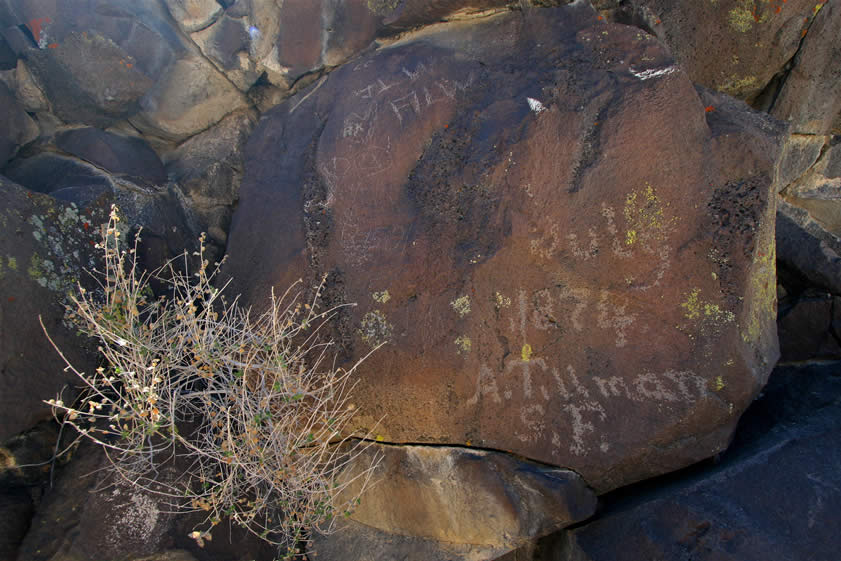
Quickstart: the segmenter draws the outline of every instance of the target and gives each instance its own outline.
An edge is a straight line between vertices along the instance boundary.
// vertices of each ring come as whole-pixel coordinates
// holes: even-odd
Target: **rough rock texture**
[[[799,207],[804,209],[827,231],[837,237],[841,236],[841,137],[836,136],[826,140],[814,164],[802,175],[795,181],[791,183],[783,193],[786,200]]]
[[[841,299],[826,293],[813,292],[801,296],[792,302],[781,303],[778,324],[778,329],[781,345],[781,362],[813,359],[841,359],[841,342],[835,321],[841,312]]]
[[[257,120],[256,115],[249,111],[242,111],[228,116],[210,130],[192,137],[167,154],[167,171],[185,194],[190,207],[197,217],[202,229],[208,233],[211,239],[224,250],[232,212],[236,204],[244,166],[242,151],[247,139]]]
[[[648,561],[654,559],[691,559],[695,561],[739,561],[747,559],[832,561],[838,558],[837,514],[841,508],[841,381],[839,363],[818,366],[778,368],[762,398],[749,410],[739,430],[733,452],[724,456],[719,464],[689,475],[674,484],[663,483],[659,489],[637,489],[638,498],[621,501],[597,520],[569,533],[566,540],[561,536],[549,555],[537,559],[564,561]]]
[[[91,367],[90,357],[83,351],[84,341],[64,319],[67,292],[73,290],[78,279],[82,279],[84,269],[93,269],[92,252],[96,229],[89,224],[100,224],[108,214],[100,207],[81,207],[28,191],[0,176],[0,227],[4,233],[0,240],[0,443],[50,417],[50,410],[41,400],[53,398],[64,386],[75,383],[75,376],[64,371],[64,364],[49,343],[39,323],[40,316],[48,333],[71,360],[82,368]]]
[[[382,460],[371,477],[377,482],[364,493],[361,504],[351,513],[352,520],[390,535],[426,539],[462,546],[474,546],[499,552],[514,549],[529,541],[587,518],[593,514],[596,504],[595,496],[578,475],[566,470],[543,467],[516,460],[507,454],[454,447],[378,446],[367,450],[360,464],[369,466],[375,455],[382,454]],[[358,484],[351,486],[348,492],[353,496],[361,490]],[[345,476],[354,477],[357,473],[351,469]],[[403,507],[395,510],[394,503]]]
[[[229,242],[230,272],[248,304],[262,305],[272,285],[283,289],[302,274],[314,281],[328,272],[327,303],[358,302],[342,314],[336,335],[352,357],[385,343],[366,363],[355,397],[363,427],[385,415],[381,431],[386,442],[471,442],[574,469],[600,492],[686,465],[723,449],[739,414],[758,392],[776,358],[772,176],[783,127],[728,97],[696,90],[659,43],[637,29],[604,23],[585,5],[511,13],[419,32],[339,69],[265,116],[246,147],[246,172]]]
[[[831,133],[834,124],[841,116],[841,65],[837,64],[841,56],[841,43],[838,39],[838,31],[841,27],[841,6],[836,2],[816,2],[813,9],[820,8],[805,36],[777,98],[774,102],[771,114],[792,124],[792,132],[821,135]]]
[[[0,6],[0,19],[5,22],[4,36],[20,58],[24,59],[48,98],[55,115],[66,122],[105,127],[127,118],[145,133],[169,139],[181,139],[207,128],[230,112],[246,105],[245,99],[231,83],[201,56],[196,46],[180,33],[161,2],[95,1],[5,0]]]
[[[31,523],[31,529],[21,545],[18,558],[30,561],[81,561],[93,559],[106,559],[116,561],[189,561],[194,557],[201,560],[212,559],[243,561],[254,559],[272,559],[271,549],[255,537],[239,532],[231,534],[220,526],[214,532],[214,541],[207,541],[202,550],[187,536],[196,520],[195,516],[175,516],[162,497],[138,491],[123,480],[112,480],[105,470],[107,462],[101,450],[86,441],[74,454],[75,459],[57,472],[54,487],[46,494]],[[164,482],[178,468],[168,465],[160,468],[159,481]]]
[[[597,0],[594,4],[600,7],[611,8],[616,4],[621,4],[615,15],[617,20],[635,24],[649,30],[669,46],[678,61],[694,82],[749,101],[754,101],[778,73],[782,73],[797,52],[803,37],[809,32],[817,10],[826,1],[788,0],[754,2],[750,0],[730,0],[694,2],[683,2],[679,0],[633,0],[621,3]],[[832,33],[826,33],[814,40],[824,49],[833,42]],[[818,64],[829,63],[830,59],[822,58]]]
[[[39,130],[37,125],[26,113],[23,106],[16,100],[14,95],[5,84],[0,83],[0,168],[7,163],[17,152],[20,147],[32,141],[38,136]]]
[[[166,184],[167,176],[162,162],[153,149],[142,138],[122,136],[94,128],[83,128],[64,131],[56,135],[55,142],[56,146],[66,152],[93,164],[112,174],[124,175],[155,184]]]
[[[814,285],[828,290],[834,294],[841,294],[841,239],[823,228],[820,224],[810,217],[807,211],[782,200],[778,200],[778,211],[776,223],[777,256],[781,264],[795,271]]]
[[[192,219],[180,190],[169,184],[159,185],[150,181],[160,174],[160,160],[154,160],[157,165],[145,171],[119,164],[107,154],[101,153],[101,159],[109,159],[109,164],[120,170],[141,173],[146,177],[129,176],[124,174],[112,175],[97,167],[77,159],[48,152],[44,152],[25,159],[18,159],[4,169],[6,175],[23,186],[35,192],[46,193],[57,199],[83,206],[96,203],[105,208],[116,203],[126,219],[126,223],[133,228],[143,226],[143,249],[147,265],[154,267],[182,252],[184,248],[193,246],[199,234],[199,230]],[[131,146],[138,150],[137,143],[126,138],[124,148]],[[105,219],[98,219],[90,224],[95,228]]]

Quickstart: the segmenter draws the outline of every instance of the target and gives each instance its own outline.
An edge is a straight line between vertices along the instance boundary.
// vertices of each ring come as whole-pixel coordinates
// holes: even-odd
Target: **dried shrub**
[[[355,473],[354,479],[338,476],[371,445],[370,434],[351,435],[345,430],[355,411],[349,397],[357,364],[349,369],[338,368],[329,354],[333,343],[322,341],[319,332],[337,310],[316,311],[323,281],[310,301],[304,303],[291,287],[280,299],[272,293],[266,311],[256,316],[223,296],[224,289],[213,286],[220,265],[211,268],[205,259],[203,237],[195,256],[201,265],[191,274],[186,254],[153,272],[142,271],[137,258],[137,237],[131,249],[123,249],[117,211],[114,207],[98,248],[104,252],[104,271],[93,273],[100,288],[88,291],[80,287],[70,312],[83,332],[98,339],[104,364],[93,373],[80,372],[67,362],[67,367],[83,382],[84,392],[74,406],[50,399],[56,415],[105,449],[114,473],[134,486],[163,497],[180,511],[205,511],[207,516],[191,535],[201,545],[211,537],[210,531],[226,517],[280,548],[283,559],[294,558],[313,530],[328,534],[359,503],[359,493],[349,497],[343,491],[357,478],[368,482],[379,458]],[[159,466],[176,460],[183,474],[174,481],[159,477]],[[150,285],[152,279],[163,284],[169,294],[154,299]]]

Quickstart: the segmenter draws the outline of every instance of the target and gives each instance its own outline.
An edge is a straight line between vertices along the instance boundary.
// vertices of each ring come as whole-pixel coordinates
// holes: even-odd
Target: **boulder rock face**
[[[808,33],[817,13],[826,1],[795,0],[756,2],[748,0],[726,0],[711,2],[682,2],[678,0],[632,0],[623,4],[618,19],[625,19],[650,30],[668,45],[683,68],[695,83],[747,100],[754,101],[776,75],[783,72],[787,64],[797,52],[802,38]],[[831,33],[815,40],[820,43],[832,43]],[[595,5],[607,7],[618,2],[596,0]],[[819,64],[829,61],[822,58]]]
[[[351,359],[382,345],[366,362],[354,397],[363,429],[384,416],[379,432],[389,442],[471,443],[574,469],[599,492],[686,465],[724,449],[737,418],[764,383],[778,354],[775,325],[774,164],[785,127],[734,100],[696,88],[659,42],[638,29],[603,22],[590,7],[578,2],[567,7],[504,13],[474,21],[453,22],[414,33],[340,68],[264,116],[246,147],[246,171],[229,241],[229,272],[246,303],[260,307],[272,286],[282,291],[301,275],[314,283],[327,274],[326,303],[357,302],[342,312],[335,335]]]
[[[724,457],[719,465],[684,477],[682,481],[653,490],[639,492],[641,498],[621,501],[597,520],[558,538],[558,545],[547,555],[537,559],[559,561],[648,561],[654,559],[691,559],[695,561],[738,561],[746,559],[831,561],[838,558],[836,518],[841,505],[841,414],[839,366],[837,362],[830,365],[780,368],[773,374],[765,395],[747,413],[734,444],[739,447]],[[803,458],[809,458],[808,467],[803,465]]]
[[[168,139],[180,140],[207,128],[230,112],[246,105],[245,98],[213,65],[201,56],[198,48],[180,33],[162,2],[98,1],[5,0],[0,6],[0,14],[6,26],[4,33],[19,58],[23,59],[50,102],[55,115],[65,122],[86,124],[104,128],[128,118],[145,133]]]
[[[499,552],[514,549],[529,541],[590,517],[595,511],[596,497],[577,474],[567,470],[544,467],[517,460],[507,454],[453,447],[388,446],[380,450],[368,449],[361,463],[369,466],[375,454],[383,454],[382,460],[371,477],[377,482],[364,493],[361,504],[351,513],[354,521],[395,536],[415,537],[462,546],[475,546]],[[357,482],[347,491],[354,496],[360,489]],[[400,510],[393,508],[395,502],[403,506]],[[352,469],[346,476],[351,477],[357,475]]]
[[[816,2],[812,9],[817,12],[793,63],[793,68],[787,76],[770,113],[778,118],[791,122],[793,132],[819,135],[831,133],[841,117],[841,68],[838,63],[841,52],[841,43],[838,39],[838,31],[841,27],[841,6],[836,2]]]
[[[42,401],[55,397],[66,385],[68,389],[76,383],[75,375],[64,371],[64,364],[49,343],[39,323],[39,315],[49,334],[70,359],[82,369],[93,365],[84,352],[84,340],[65,319],[66,295],[95,263],[92,258],[93,244],[97,241],[96,228],[90,225],[102,223],[107,216],[107,209],[96,207],[81,207],[28,191],[0,176],[0,226],[6,235],[0,236],[0,378],[0,443],[50,417],[50,409]]]

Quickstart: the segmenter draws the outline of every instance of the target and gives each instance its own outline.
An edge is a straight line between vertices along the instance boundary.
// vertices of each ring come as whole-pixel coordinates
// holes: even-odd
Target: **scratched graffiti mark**
[[[621,231],[618,223],[616,209],[602,201],[599,213],[602,223],[587,228],[586,232],[562,232],[559,224],[552,224],[539,236],[533,238],[528,242],[531,253],[545,260],[551,260],[564,251],[580,262],[609,263],[618,259],[633,263],[644,257],[649,267],[645,275],[639,278],[632,275],[626,278],[628,286],[634,290],[645,291],[660,285],[671,264],[672,247],[669,242],[671,236],[676,230],[678,219],[669,215],[669,204],[663,202],[653,187],[646,183],[643,189],[630,191],[625,198],[620,220],[624,223]],[[540,230],[533,226],[530,233],[535,234]]]
[[[546,110],[546,108],[544,104],[538,100],[527,96],[527,103],[529,106],[530,110],[538,114]]]
[[[668,75],[678,71],[678,68],[675,64],[667,67],[656,69],[650,69],[642,71],[639,71],[629,66],[629,72],[637,78],[643,81]]]
[[[644,371],[630,377],[608,376],[591,376],[585,385],[571,364],[562,369],[550,365],[542,357],[529,360],[510,360],[502,373],[496,374],[484,363],[480,364],[474,393],[466,402],[469,407],[488,400],[499,406],[516,398],[523,403],[519,410],[520,426],[515,428],[514,434],[520,441],[534,443],[546,438],[547,416],[563,410],[571,431],[566,444],[570,453],[581,456],[596,451],[607,453],[611,445],[603,438],[595,438],[610,428],[611,422],[609,412],[611,403],[617,400],[626,400],[637,403],[692,404],[708,396],[710,391],[705,379],[691,371],[666,370],[661,372]],[[532,372],[549,373],[554,381],[554,387],[537,384]],[[550,441],[556,456],[565,444],[558,432],[553,432]],[[554,401],[560,400],[560,407],[550,404]]]

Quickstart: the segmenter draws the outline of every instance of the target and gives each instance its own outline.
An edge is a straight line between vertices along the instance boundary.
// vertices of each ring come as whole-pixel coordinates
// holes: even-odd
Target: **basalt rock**
[[[378,433],[385,442],[472,443],[575,470],[599,492],[684,466],[723,450],[739,416],[761,388],[777,356],[773,178],[784,126],[726,96],[697,89],[659,42],[637,28],[605,23],[584,3],[566,7],[503,13],[479,20],[454,22],[409,34],[338,69],[264,116],[246,147],[246,171],[228,245],[232,293],[243,293],[243,303],[261,307],[273,286],[281,291],[302,276],[313,286],[326,274],[325,303],[359,303],[340,312],[334,336],[350,360],[382,345],[363,366],[354,395],[360,429],[383,417]]]
[[[56,3],[48,0],[6,0],[0,6],[0,19],[4,36],[19,58],[23,59],[47,97],[56,116],[67,123],[80,123],[105,128],[127,119],[144,133],[168,140],[179,140],[206,129],[229,113],[246,105],[246,99],[212,64],[202,57],[195,45],[180,33],[162,2],[147,2],[70,0]]]
[[[748,101],[755,101],[769,85],[771,92],[776,91],[775,77],[785,73],[788,64],[798,51],[803,37],[810,33],[812,24],[818,22],[816,14],[825,2],[798,0],[755,2],[747,0],[727,0],[712,2],[682,2],[678,0],[633,0],[629,2],[620,2],[596,0],[594,4],[610,13],[618,20],[634,24],[652,32],[668,46],[692,80],[702,85]],[[823,45],[822,50],[836,42],[831,33],[816,34],[815,42]],[[831,64],[831,59],[822,56],[816,65]]]
[[[30,192],[0,176],[0,196],[3,202],[0,212],[0,225],[4,233],[0,238],[0,361],[0,443],[50,417],[50,409],[42,401],[54,398],[62,389],[69,400],[77,380],[72,373],[64,372],[65,365],[47,339],[39,321],[68,358],[82,370],[96,366],[85,351],[85,341],[65,318],[65,305],[69,304],[67,293],[75,290],[76,282],[84,279],[84,271],[94,269],[93,245],[97,240],[95,224],[103,222],[107,216],[107,209],[97,206],[81,206],[56,200],[46,195]]]
[[[544,556],[535,557],[535,561],[644,561],[655,559],[691,559],[695,561],[737,561],[746,559],[831,561],[837,558],[838,542],[835,520],[841,504],[841,447],[841,415],[839,363],[778,368],[763,396],[748,411],[739,428],[733,451],[722,457],[719,464],[690,472],[677,480],[660,482],[659,487],[640,488],[613,503],[600,518],[564,535],[554,536],[555,545],[546,544]]]
[[[323,545],[328,551],[337,550],[337,543],[349,552],[343,559],[365,559],[374,544],[387,537],[396,544],[417,542],[454,548],[450,553],[451,559],[494,558],[542,536],[590,517],[595,511],[596,497],[578,475],[567,470],[542,466],[519,460],[507,454],[459,447],[376,446],[365,451],[359,464],[370,465],[377,455],[382,459],[370,477],[374,482],[361,497],[361,503],[350,516],[354,522],[375,530],[371,535],[345,530],[343,536],[317,537],[314,548],[321,558]],[[360,491],[360,477],[346,491],[352,497]],[[352,469],[342,475],[350,480],[360,475]],[[385,557],[394,556],[399,547],[393,546]]]

